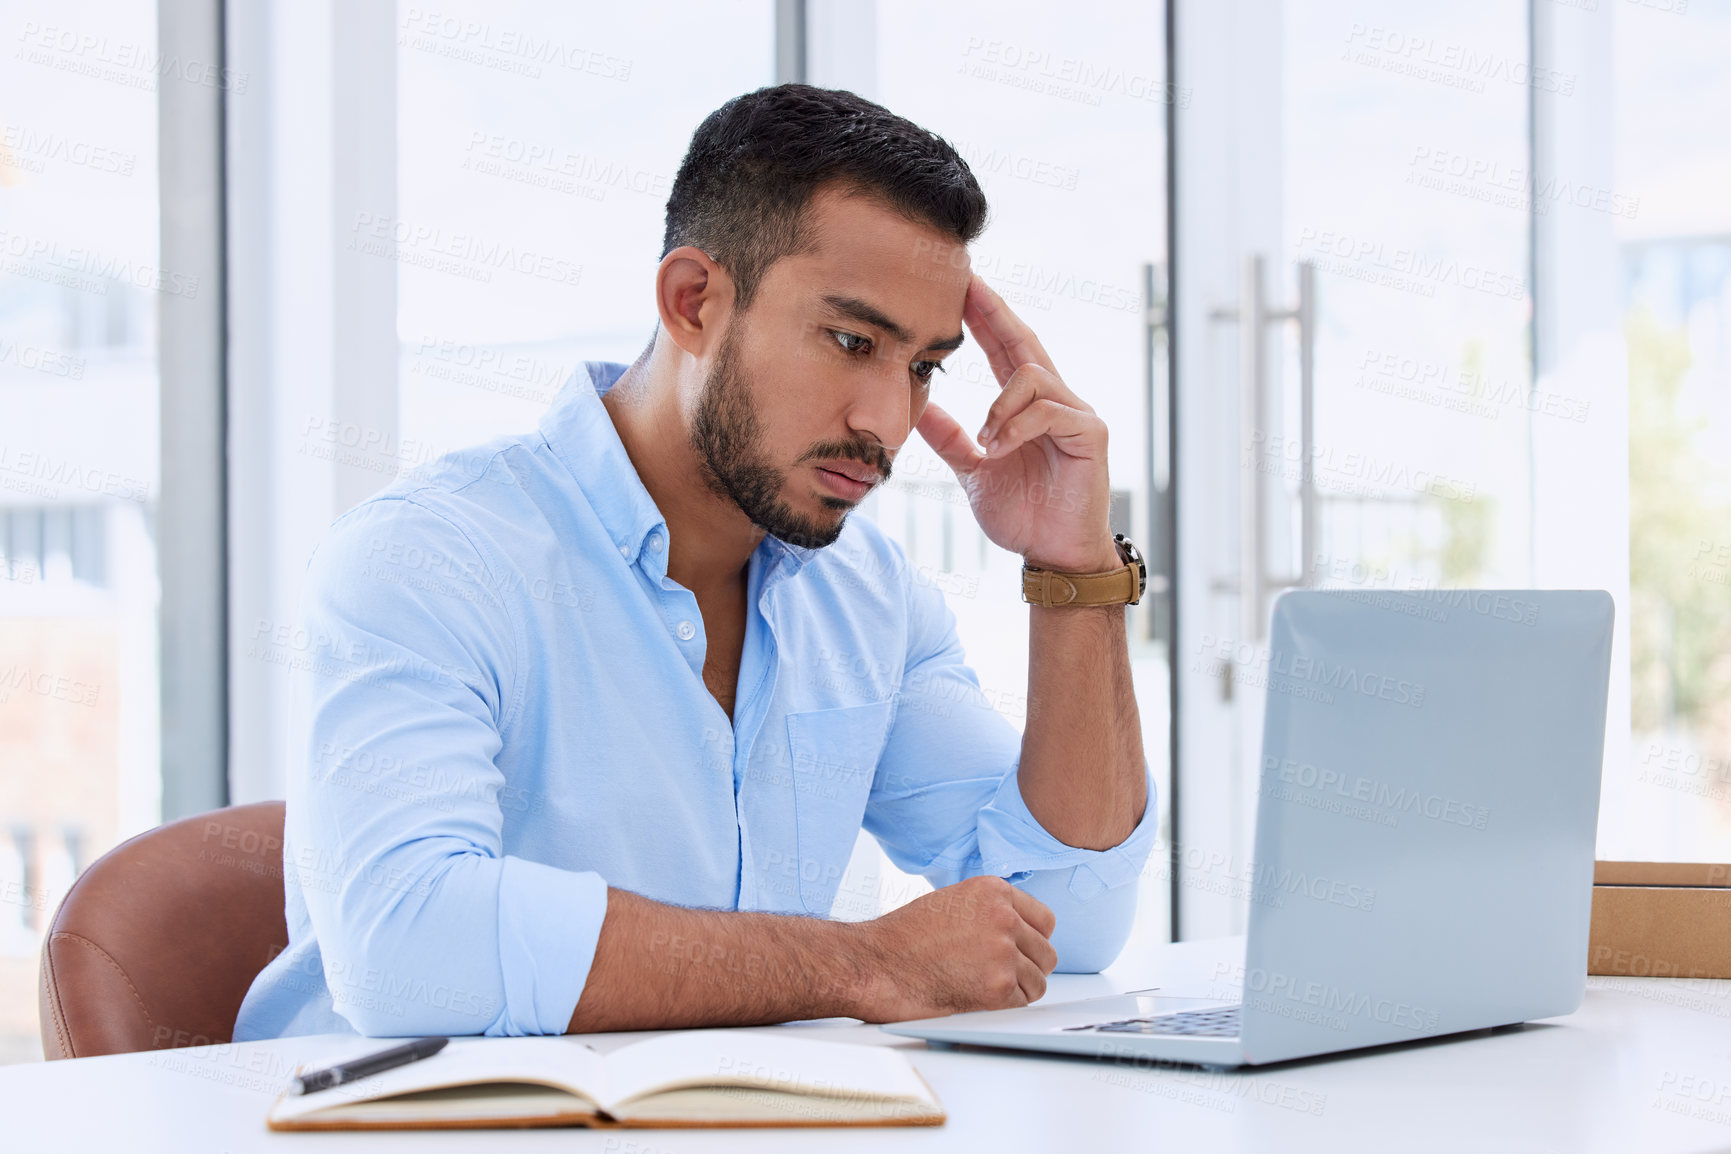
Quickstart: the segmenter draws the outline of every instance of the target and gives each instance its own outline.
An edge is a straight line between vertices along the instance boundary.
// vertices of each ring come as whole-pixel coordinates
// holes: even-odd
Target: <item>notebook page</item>
[[[678,1089],[653,1093],[618,1108],[620,1119],[639,1125],[791,1125],[804,1126],[941,1124],[945,1116],[941,1107],[934,1101],[917,1102],[900,1099],[818,1096],[739,1086]]]
[[[399,1094],[473,1083],[516,1081],[553,1084],[594,1101],[606,1094],[606,1075],[601,1056],[577,1041],[560,1036],[503,1038],[453,1038],[442,1051],[430,1058],[343,1085],[305,1095],[285,1095],[270,1112],[275,1119],[288,1121],[331,1107]],[[307,1069],[327,1064],[321,1058],[307,1062]]]
[[[683,1087],[727,1085],[834,1097],[931,1101],[929,1092],[904,1056],[891,1047],[817,1041],[748,1031],[696,1030],[675,1033],[633,1044],[615,1051],[606,1058],[612,1098],[603,1105],[618,1105],[659,1091]]]

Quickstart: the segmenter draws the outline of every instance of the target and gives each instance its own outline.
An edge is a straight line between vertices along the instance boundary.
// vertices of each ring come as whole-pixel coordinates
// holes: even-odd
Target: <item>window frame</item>
[[[209,69],[187,68],[162,71],[158,89],[160,264],[193,280],[202,291],[159,294],[160,482],[156,514],[160,647],[161,820],[166,821],[228,804],[228,610],[226,426],[225,112],[230,93],[226,67],[223,0],[161,0],[157,13],[159,59],[212,63]]]

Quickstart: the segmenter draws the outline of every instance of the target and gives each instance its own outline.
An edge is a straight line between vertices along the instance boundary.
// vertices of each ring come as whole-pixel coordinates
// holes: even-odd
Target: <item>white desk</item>
[[[0,1068],[0,1147],[12,1151],[155,1151],[184,1154],[269,1150],[345,1154],[351,1151],[608,1151],[616,1154],[804,1150],[1175,1152],[1272,1151],[1626,1152],[1731,1150],[1731,982],[1592,979],[1582,1011],[1547,1023],[1240,1073],[1116,1065],[1089,1060],[974,1050],[940,1051],[854,1023],[793,1026],[813,1037],[901,1046],[939,1094],[950,1116],[944,1128],[821,1130],[456,1131],[349,1134],[272,1134],[264,1128],[265,1111],[298,1062],[330,1049],[329,1037],[125,1055]],[[1108,976],[1057,976],[1047,996],[1059,1001],[1122,988],[1206,984],[1236,960],[1241,940],[1159,947],[1119,961]]]

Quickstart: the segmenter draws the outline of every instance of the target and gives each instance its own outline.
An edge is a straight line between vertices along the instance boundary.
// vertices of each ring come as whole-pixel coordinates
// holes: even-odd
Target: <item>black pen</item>
[[[426,1037],[350,1061],[303,1073],[294,1079],[294,1094],[307,1094],[373,1075],[432,1056],[444,1048],[449,1040],[445,1037]]]

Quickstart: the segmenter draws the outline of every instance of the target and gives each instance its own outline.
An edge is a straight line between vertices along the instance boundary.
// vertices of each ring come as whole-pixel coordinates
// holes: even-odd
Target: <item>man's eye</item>
[[[912,368],[913,375],[923,383],[929,383],[933,376],[934,372],[945,372],[943,364],[938,361],[929,360],[916,362]]]
[[[845,351],[851,353],[870,352],[870,339],[858,335],[838,330],[831,330],[831,334]]]

